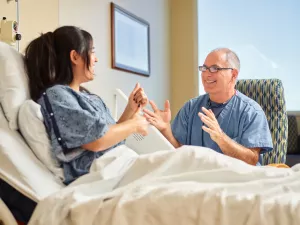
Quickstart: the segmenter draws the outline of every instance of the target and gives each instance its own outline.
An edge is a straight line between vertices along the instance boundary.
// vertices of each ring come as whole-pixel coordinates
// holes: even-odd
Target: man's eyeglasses
[[[204,72],[206,72],[208,69],[211,73],[215,73],[221,70],[226,70],[230,69],[233,70],[233,68],[221,68],[217,66],[213,66],[209,67],[205,66],[199,66],[199,71]]]

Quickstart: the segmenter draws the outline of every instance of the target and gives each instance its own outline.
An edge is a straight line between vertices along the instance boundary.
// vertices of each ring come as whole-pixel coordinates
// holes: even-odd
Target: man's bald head
[[[215,53],[223,53],[226,61],[230,67],[232,67],[240,71],[240,61],[236,53],[231,50],[227,48],[218,48],[213,50],[208,54]]]

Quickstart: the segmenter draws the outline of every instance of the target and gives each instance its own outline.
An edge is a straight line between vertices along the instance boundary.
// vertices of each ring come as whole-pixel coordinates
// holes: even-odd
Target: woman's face
[[[93,47],[90,53],[90,64],[88,68],[85,65],[85,71],[84,73],[86,78],[88,78],[88,80],[92,80],[94,79],[95,71],[95,65],[97,61],[98,63],[98,60],[95,53],[95,48]]]
[[[95,49],[93,46],[89,51],[89,65],[87,66],[84,57],[83,57],[74,50],[72,50],[70,55],[72,63],[73,77],[73,81],[80,84],[83,83],[88,82],[94,79],[95,69],[95,65],[98,60],[95,54]]]
[[[73,77],[78,81],[76,82],[82,83],[90,81],[94,79],[95,69],[95,63],[99,61],[98,60],[95,54],[94,48],[93,47],[91,51],[90,49],[89,58],[90,62],[89,66],[86,66],[86,63],[83,57],[79,55],[76,55],[79,57],[76,59],[76,63],[74,63],[73,70]]]

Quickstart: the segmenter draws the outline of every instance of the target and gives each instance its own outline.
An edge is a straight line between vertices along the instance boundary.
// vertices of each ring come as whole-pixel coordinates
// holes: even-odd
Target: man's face
[[[237,75],[237,70],[227,69],[223,69],[225,70],[217,70],[219,71],[213,73],[208,70],[204,72],[202,72],[202,83],[204,87],[205,92],[209,94],[221,94],[230,91],[230,89],[234,89],[235,82]],[[208,68],[213,66],[219,68],[233,68],[228,63],[226,60],[226,53],[222,51],[217,51],[209,54],[206,59],[203,65],[207,67]]]

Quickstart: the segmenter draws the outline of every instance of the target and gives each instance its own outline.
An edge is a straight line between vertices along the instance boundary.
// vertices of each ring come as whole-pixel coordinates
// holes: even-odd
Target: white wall
[[[113,109],[114,103],[113,92],[116,87],[120,88],[128,95],[134,87],[136,82],[140,82],[150,99],[156,101],[159,106],[163,107],[164,100],[170,98],[170,62],[169,58],[170,54],[169,39],[169,0],[129,0],[125,1],[119,0],[113,2],[136,15],[144,19],[150,23],[151,69],[151,73],[150,77],[145,77],[112,69],[111,66],[111,37],[110,32],[111,28],[110,11],[110,0],[59,0],[59,25],[75,25],[87,30],[91,33],[94,39],[94,44],[96,48],[96,54],[99,60],[96,66],[96,79],[86,86],[104,99],[109,108]]]

